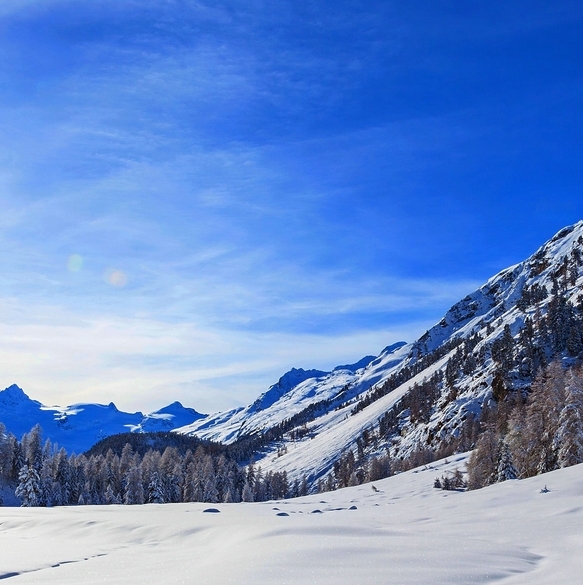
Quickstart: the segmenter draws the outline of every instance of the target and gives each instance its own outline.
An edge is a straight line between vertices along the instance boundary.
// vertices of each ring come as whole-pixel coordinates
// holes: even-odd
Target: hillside
[[[389,453],[392,458],[407,458],[424,451],[436,452],[454,443],[456,449],[470,448],[474,442],[483,408],[492,406],[512,393],[526,393],[537,371],[554,359],[561,358],[566,365],[574,363],[583,351],[583,269],[583,221],[562,230],[525,261],[502,271],[452,307],[439,322],[414,343],[394,346],[364,367],[355,371],[341,371],[305,380],[284,392],[266,408],[258,409],[255,404],[235,412],[211,415],[177,431],[195,434],[200,437],[244,442],[245,436],[256,449],[255,458],[264,470],[286,471],[290,477],[308,476],[312,484],[330,473],[342,454],[351,451],[363,460]]]

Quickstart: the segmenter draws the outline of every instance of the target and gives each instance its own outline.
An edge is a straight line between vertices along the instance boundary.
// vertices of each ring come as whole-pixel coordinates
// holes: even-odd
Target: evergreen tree
[[[121,504],[122,502],[121,498],[118,493],[115,492],[111,485],[108,485],[105,494],[105,504],[109,505],[116,504]]]
[[[301,496],[299,497],[308,495],[308,485],[307,478],[304,474],[300,485],[299,494],[297,495]]]
[[[165,503],[165,492],[163,484],[158,472],[154,471],[151,478],[150,482],[148,486],[148,496],[147,501],[150,503],[159,503],[157,504]]]
[[[41,470],[43,455],[42,442],[42,430],[39,424],[36,424],[31,431],[23,436],[22,443],[24,458],[27,465],[35,468],[37,473]]]
[[[513,355],[514,351],[514,342],[509,325],[505,324],[502,335],[493,342],[491,351],[493,360],[498,363],[500,372],[504,376],[511,370],[514,364],[514,359]]]
[[[199,490],[198,479],[196,471],[196,465],[193,461],[188,464],[187,470],[185,475],[183,491],[183,502],[189,502],[200,501],[198,497]]]
[[[72,503],[71,498],[71,466],[65,450],[62,447],[55,456],[54,459],[54,478],[60,487],[60,503],[55,505],[66,505]]]
[[[359,480],[358,482],[358,477],[355,471],[353,471],[350,476],[348,482],[348,486],[353,486],[360,485]]]
[[[219,493],[217,487],[216,476],[210,455],[206,455],[203,470],[203,476],[202,480],[203,484],[203,496],[202,501],[210,503],[218,502]]]
[[[511,452],[507,443],[503,440],[501,440],[499,446],[497,474],[496,481],[500,482],[508,480],[517,479],[518,475],[517,471],[513,465]]]
[[[5,425],[0,421],[0,483],[10,482],[16,479],[14,471],[14,465],[18,443],[13,435],[7,432]]]
[[[21,499],[22,505],[24,507],[31,507],[40,506],[42,501],[42,491],[41,480],[38,472],[33,465],[24,465],[19,475],[19,482],[15,493],[17,497]]]
[[[555,439],[555,448],[557,452],[558,466],[565,467],[581,463],[583,462],[583,379],[572,370],[567,377],[567,386],[565,402],[559,417],[559,427]]]
[[[254,500],[254,494],[253,489],[249,482],[247,481],[246,481],[243,488],[242,495],[242,501],[245,502],[253,502]]]

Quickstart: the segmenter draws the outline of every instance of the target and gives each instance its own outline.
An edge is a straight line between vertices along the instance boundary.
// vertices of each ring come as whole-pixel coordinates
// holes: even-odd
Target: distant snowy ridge
[[[246,407],[210,415],[176,431],[184,433],[194,434],[200,438],[228,443],[232,443],[240,437],[268,429],[299,413],[311,405],[326,400],[332,399],[344,391],[344,399],[351,399],[381,380],[397,368],[409,351],[406,342],[399,342],[385,348],[378,357],[367,356],[354,364],[346,366],[338,366],[330,372],[315,370],[292,369],[284,375],[252,404]]]
[[[28,397],[21,388],[14,384],[0,392],[0,422],[4,423],[8,431],[19,438],[37,424],[41,424],[44,438],[63,447],[70,453],[83,453],[99,440],[110,435],[125,432],[153,431],[170,430],[186,425],[204,416],[193,409],[184,407],[178,402],[146,415],[140,412],[128,413],[118,410],[114,403],[107,405],[87,403],[74,404],[66,407],[46,406]]]

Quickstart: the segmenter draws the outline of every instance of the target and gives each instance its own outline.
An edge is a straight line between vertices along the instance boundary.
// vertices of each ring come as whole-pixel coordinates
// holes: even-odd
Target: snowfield
[[[434,479],[448,470],[465,467],[465,456],[454,456],[447,462],[442,461],[380,481],[370,484],[286,501],[234,504],[178,504],[131,506],[89,506],[54,508],[0,508],[0,578],[11,584],[142,584],[146,582],[207,585],[285,584],[436,585],[496,583],[521,585],[580,584],[583,566],[583,464],[526,480],[506,482],[473,492],[446,492],[432,488]]]

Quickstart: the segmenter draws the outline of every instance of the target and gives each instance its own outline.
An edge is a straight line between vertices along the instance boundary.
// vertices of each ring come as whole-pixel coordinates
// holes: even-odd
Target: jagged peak
[[[572,225],[564,227],[551,238],[550,243],[558,241],[565,238],[574,232],[581,232],[583,235],[583,220],[581,220]]]
[[[279,386],[287,390],[308,379],[327,375],[329,372],[313,369],[305,370],[302,368],[293,368],[282,376],[281,376],[276,384],[271,387]]]
[[[563,228],[537,250],[526,262],[539,259],[545,256],[552,256],[561,260],[568,254],[570,254],[575,247],[583,248],[583,221],[580,221],[575,224]]]
[[[387,355],[395,352],[400,349],[406,345],[407,345],[407,342],[403,341],[399,341],[397,342],[387,346],[383,349],[379,355]]]
[[[0,391],[0,402],[6,405],[16,405],[23,402],[31,400],[30,399],[27,394],[16,384],[13,384],[4,390]]]
[[[186,407],[179,401],[175,401],[149,414],[148,416],[159,414],[170,414],[178,412],[187,412],[193,415],[201,417],[206,416],[192,408]]]
[[[574,254],[583,258],[583,220],[563,228],[527,259],[519,263],[503,269],[491,278],[483,285],[453,305],[439,322],[425,333],[414,345],[423,352],[434,350],[444,341],[466,326],[470,322],[482,318],[488,321],[495,319],[517,303],[523,292],[525,286],[536,284],[550,290],[552,281],[563,268],[566,261],[572,258]]]
[[[306,370],[294,367],[283,375],[276,384],[274,384],[255,401],[248,409],[252,412],[256,412],[267,408],[272,405],[284,395],[297,385],[311,378],[316,378],[330,374],[328,372],[317,370]]]

